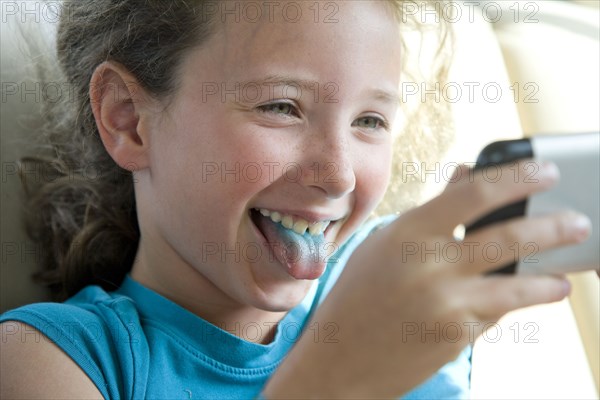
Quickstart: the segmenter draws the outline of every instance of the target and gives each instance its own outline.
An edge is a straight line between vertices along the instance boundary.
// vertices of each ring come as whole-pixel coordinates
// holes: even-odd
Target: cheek
[[[273,182],[282,171],[274,166],[282,163],[281,157],[274,148],[269,149],[259,140],[260,136],[254,132],[245,132],[235,127],[204,118],[201,124],[178,124],[176,128],[170,131],[168,140],[162,140],[162,145],[156,154],[159,167],[156,174],[156,182],[159,186],[157,195],[166,196],[172,207],[178,207],[177,213],[182,213],[201,221],[213,221],[219,219],[219,226],[227,228],[232,219],[226,220],[224,216],[238,216],[246,210],[253,196]]]
[[[391,172],[391,163],[392,159],[391,146],[387,146],[380,151],[370,153],[368,158],[364,158],[356,173],[357,175],[357,190],[360,194],[357,198],[357,205],[366,208],[370,211],[376,207],[383,197],[390,180]]]
[[[344,242],[369,216],[377,206],[382,199],[384,195],[391,176],[391,150],[390,146],[381,145],[383,146],[366,150],[362,148],[355,167],[356,185],[354,194],[353,215],[347,222],[338,237],[339,243]]]

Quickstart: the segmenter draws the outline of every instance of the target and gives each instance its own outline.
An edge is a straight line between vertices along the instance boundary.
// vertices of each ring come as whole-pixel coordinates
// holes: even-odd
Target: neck
[[[266,311],[247,304],[243,304],[230,297],[194,268],[186,263],[174,263],[144,252],[141,241],[137,255],[130,274],[133,279],[139,283],[165,297],[210,323],[234,335],[251,342],[263,344],[267,344],[273,341],[277,325],[283,318],[288,311]],[[155,264],[172,266],[167,270],[159,267]],[[145,260],[154,260],[154,266]]]

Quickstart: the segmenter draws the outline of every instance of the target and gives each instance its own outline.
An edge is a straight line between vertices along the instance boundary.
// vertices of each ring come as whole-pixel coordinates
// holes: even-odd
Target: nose
[[[350,193],[355,189],[356,179],[352,154],[349,141],[349,132],[345,132],[341,129],[329,129],[326,133],[311,135],[307,139],[307,143],[304,153],[305,155],[304,168],[302,168],[302,184],[306,187],[308,187],[323,191],[327,197],[333,199],[340,198]]]

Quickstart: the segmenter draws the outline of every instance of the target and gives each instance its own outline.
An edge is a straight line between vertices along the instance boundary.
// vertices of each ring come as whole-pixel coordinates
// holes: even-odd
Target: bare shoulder
[[[17,399],[22,398],[33,399],[50,398],[73,399],[99,399],[104,398],[89,378],[71,358],[45,336],[33,327],[16,321],[7,321],[0,324],[1,331],[0,350],[0,399]]]

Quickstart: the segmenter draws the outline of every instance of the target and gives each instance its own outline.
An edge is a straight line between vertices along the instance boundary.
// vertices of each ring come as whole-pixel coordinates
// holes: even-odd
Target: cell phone
[[[561,177],[558,184],[548,191],[535,194],[524,200],[499,209],[485,216],[466,228],[466,234],[490,224],[516,217],[541,215],[562,210],[575,210],[588,216],[592,223],[592,232],[588,240],[580,244],[567,246],[543,252],[536,251],[536,243],[520,244],[518,248],[520,260],[497,270],[492,273],[511,274],[517,273],[530,274],[559,274],[593,269],[600,270],[600,132],[569,135],[535,136],[530,138],[495,142],[485,147],[478,156],[475,169],[481,169],[487,179],[495,179],[499,165],[529,158],[537,162],[552,161],[559,167]],[[517,178],[534,180],[538,165],[532,162],[529,174]]]

